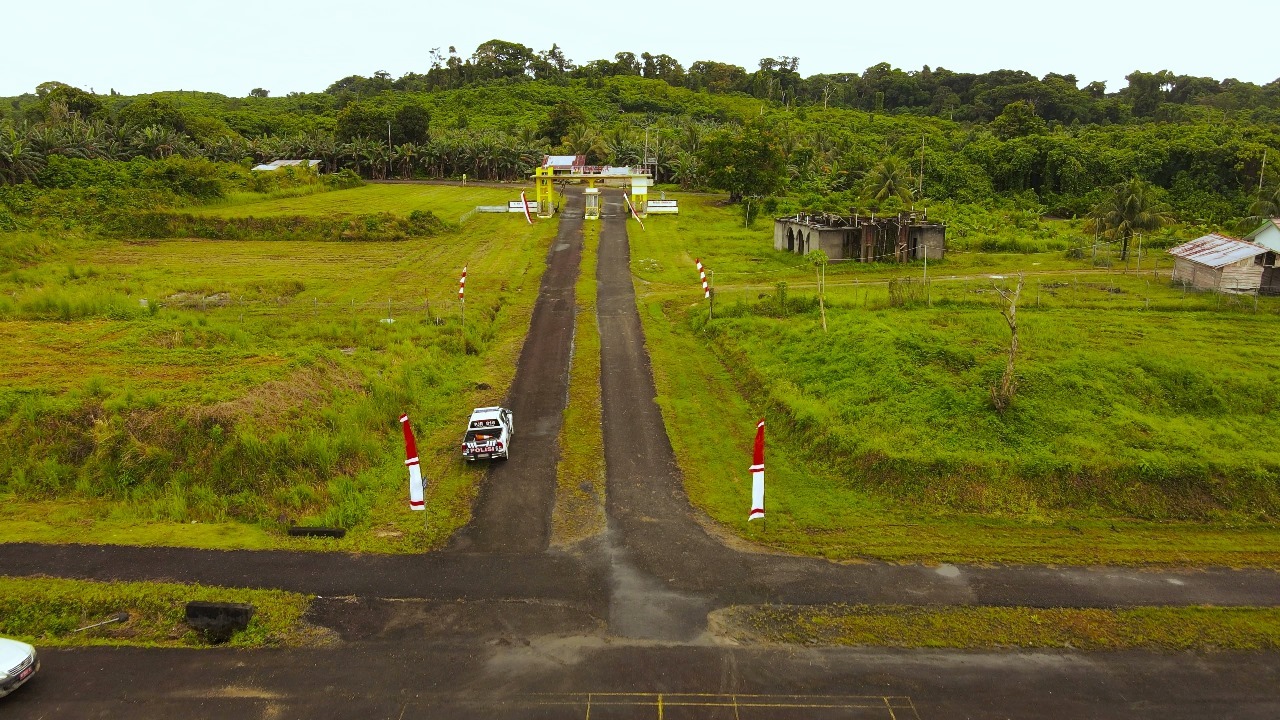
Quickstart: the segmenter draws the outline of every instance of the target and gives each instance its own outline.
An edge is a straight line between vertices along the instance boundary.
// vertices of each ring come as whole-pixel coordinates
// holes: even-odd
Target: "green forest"
[[[684,66],[667,55],[619,53],[612,59],[575,64],[556,46],[540,52],[518,43],[492,39],[467,56],[431,50],[428,70],[394,79],[385,72],[341,78],[322,92],[273,97],[268,89],[254,87],[245,98],[185,90],[136,96],[100,94],[51,80],[0,105],[0,230],[68,224],[67,203],[81,208],[74,216],[90,222],[113,208],[175,206],[214,200],[236,190],[275,191],[317,180],[286,175],[256,176],[246,170],[254,163],[284,158],[320,158],[327,173],[345,171],[338,183],[369,179],[468,177],[481,180],[520,181],[548,151],[582,154],[595,164],[653,164],[657,181],[728,192],[732,200],[758,196],[763,211],[888,211],[944,203],[1013,207],[1067,219],[1095,213],[1121,182],[1139,190],[1150,207],[1188,225],[1243,230],[1253,218],[1280,214],[1280,174],[1265,167],[1280,160],[1280,80],[1264,85],[1136,70],[1120,90],[1055,72],[1040,78],[1016,69],[974,74],[937,69],[903,70],[882,63],[860,72],[801,76],[797,57],[763,58],[754,70],[710,60]]]

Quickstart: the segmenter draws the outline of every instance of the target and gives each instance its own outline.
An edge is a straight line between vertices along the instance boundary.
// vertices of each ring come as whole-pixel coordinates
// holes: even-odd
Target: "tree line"
[[[888,209],[938,201],[988,203],[1004,198],[1030,198],[1049,214],[1087,215],[1119,184],[1140,178],[1178,217],[1205,225],[1256,215],[1280,185],[1280,125],[1276,87],[1136,71],[1118,93],[1056,73],[1038,79],[1018,70],[959,75],[942,69],[907,72],[880,64],[860,74],[800,77],[798,57],[764,58],[755,72],[706,60],[685,68],[667,55],[620,53],[613,58],[576,66],[556,46],[542,52],[497,39],[481,45],[469,58],[433,51],[430,69],[393,80],[387,73],[343,78],[321,93],[293,93],[279,98],[258,87],[241,99],[209,93],[178,92],[132,97],[99,94],[52,81],[8,102],[0,119],[0,183],[39,183],[51,157],[107,161],[184,157],[243,164],[286,158],[319,158],[328,172],[347,169],[363,177],[523,179],[545,152],[584,154],[592,164],[649,164],[660,182],[726,190],[736,199],[747,196],[787,198],[784,204],[809,209]]]

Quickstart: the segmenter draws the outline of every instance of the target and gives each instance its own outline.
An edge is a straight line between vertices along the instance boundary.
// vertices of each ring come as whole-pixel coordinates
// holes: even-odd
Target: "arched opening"
[[[795,251],[795,233],[793,228],[788,227],[787,232],[787,249],[790,253]]]

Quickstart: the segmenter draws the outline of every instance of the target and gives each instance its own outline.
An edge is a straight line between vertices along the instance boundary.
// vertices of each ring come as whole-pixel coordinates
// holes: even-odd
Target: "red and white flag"
[[[757,425],[757,432],[754,445],[753,463],[750,469],[752,476],[752,500],[751,509],[748,520],[761,519],[765,518],[764,503],[764,428],[765,422],[762,418]]]
[[[520,195],[524,211],[524,214],[528,223],[533,224],[530,213],[529,204],[526,198],[526,194],[523,190]]]
[[[467,272],[467,266],[464,266],[459,283],[458,296],[460,300],[465,300],[465,287]]]
[[[710,292],[705,269],[700,259],[696,259],[696,265],[700,275],[700,278],[704,292],[704,299],[710,299]]]
[[[411,428],[407,414],[402,414],[399,419],[403,430],[406,452],[406,459],[405,463],[408,468],[409,476],[409,484],[410,506],[413,511],[425,511],[424,485],[421,474],[415,439]]]
[[[624,200],[631,214],[637,221],[640,225],[642,229],[644,229],[644,225],[631,202],[628,192],[624,190],[623,194]]]

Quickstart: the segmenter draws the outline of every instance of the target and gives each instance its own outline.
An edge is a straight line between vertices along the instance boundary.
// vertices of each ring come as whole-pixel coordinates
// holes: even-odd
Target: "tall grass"
[[[0,363],[0,493],[11,510],[29,504],[32,517],[45,517],[62,529],[5,521],[18,536],[92,539],[74,531],[82,520],[127,543],[131,521],[141,537],[178,537],[142,528],[168,523],[225,525],[228,544],[291,524],[334,524],[353,530],[346,547],[383,550],[428,547],[466,521],[479,472],[456,460],[458,431],[471,407],[500,400],[511,380],[555,225],[528,226],[509,217],[484,216],[463,232],[391,244],[344,245],[282,241],[116,241],[55,245],[0,280],[0,338],[11,350]],[[415,422],[433,499],[428,528],[403,509],[403,466],[396,417],[407,410]],[[470,264],[465,343],[456,305],[457,271]],[[43,510],[57,499],[69,509],[61,517]],[[218,542],[206,532],[199,543]]]

